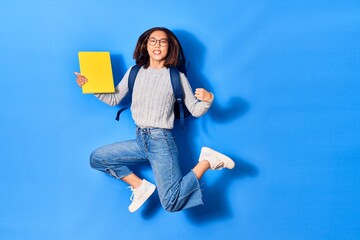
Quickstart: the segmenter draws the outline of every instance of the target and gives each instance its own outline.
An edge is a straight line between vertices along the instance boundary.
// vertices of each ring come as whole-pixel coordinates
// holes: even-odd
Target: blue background
[[[109,239],[241,239],[258,240],[343,239],[360,239],[360,97],[360,2],[355,0],[331,1],[310,0],[298,1],[270,0],[174,1],[147,1],[83,0],[73,1],[18,0],[0,2],[0,62],[1,84],[0,105],[1,118],[0,173],[0,239]],[[196,163],[200,147],[206,145],[226,153],[236,161],[237,167],[232,171],[210,171],[203,178],[204,206],[171,214],[161,208],[156,194],[138,213],[130,214],[127,209],[130,193],[124,184],[102,173],[90,169],[88,159],[92,150],[107,143],[133,138],[135,127],[129,112],[124,113],[120,122],[113,121],[118,107],[109,107],[90,95],[84,95],[76,84],[73,72],[79,70],[77,51],[111,51],[115,79],[118,83],[129,66],[133,65],[132,55],[138,36],[152,26],[164,26],[173,30],[181,40],[190,63],[189,76],[193,88],[204,87],[214,92],[216,100],[208,114],[197,120],[187,120],[185,130],[176,129],[184,174]],[[141,175],[153,181],[151,170],[145,166],[137,169]]]

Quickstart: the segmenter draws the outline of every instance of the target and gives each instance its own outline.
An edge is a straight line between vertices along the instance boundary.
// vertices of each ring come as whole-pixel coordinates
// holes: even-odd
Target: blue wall
[[[0,95],[1,131],[0,160],[0,239],[87,239],[190,239],[307,240],[360,239],[360,97],[360,1],[309,1],[260,1],[227,0],[219,1],[117,1],[113,0],[15,1],[2,1],[0,11],[0,78],[2,90]],[[105,144],[134,137],[134,126],[129,113],[125,113],[119,123],[113,120],[118,107],[111,108],[90,95],[83,95],[76,84],[73,72],[79,69],[77,51],[110,51],[117,83],[128,67],[133,64],[132,55],[137,38],[143,31],[154,26],[165,26],[175,31],[183,43],[187,55],[191,63],[189,76],[194,88],[202,86],[215,92],[216,100],[210,112],[200,119],[186,121],[186,131],[176,130],[185,173],[196,163],[199,150],[204,145],[219,149],[236,160],[238,166],[232,171],[209,172],[203,177],[205,206],[177,213],[169,213],[161,209],[157,197],[153,197],[138,213],[130,214],[127,209],[130,194],[125,184],[89,168],[88,157],[92,150]],[[141,175],[153,180],[149,167],[139,167]]]

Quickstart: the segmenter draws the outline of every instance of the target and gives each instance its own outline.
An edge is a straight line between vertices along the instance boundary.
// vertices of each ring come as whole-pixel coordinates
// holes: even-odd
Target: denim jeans
[[[187,175],[182,176],[179,165],[178,158],[178,151],[171,130],[156,128],[137,128],[136,133],[137,139],[112,144],[101,147],[92,152],[90,159],[90,163],[92,168],[108,173],[114,177],[120,179],[132,173],[128,166],[141,163],[149,162],[152,168],[161,204],[168,211],[173,212],[203,204],[201,191],[198,179],[192,170]]]

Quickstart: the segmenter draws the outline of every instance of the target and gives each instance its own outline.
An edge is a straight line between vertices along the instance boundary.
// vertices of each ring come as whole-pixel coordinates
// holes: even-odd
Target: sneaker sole
[[[131,209],[129,207],[129,211],[132,213],[138,210],[145,202],[154,192],[156,188],[156,186],[152,184],[152,185],[148,190],[146,193],[144,198],[143,201],[140,202],[137,208]]]
[[[232,159],[227,156],[216,151],[212,149],[207,147],[203,147],[202,150],[204,150],[205,153],[209,154],[214,155],[222,160],[223,163],[224,161],[224,168],[233,169],[235,167],[235,163]]]

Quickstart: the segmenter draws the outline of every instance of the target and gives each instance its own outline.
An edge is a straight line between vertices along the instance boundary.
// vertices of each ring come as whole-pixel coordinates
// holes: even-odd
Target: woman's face
[[[154,31],[149,37],[147,43],[147,49],[150,59],[150,66],[156,66],[154,65],[164,64],[168,52],[169,44],[167,36],[165,32],[161,31]]]

